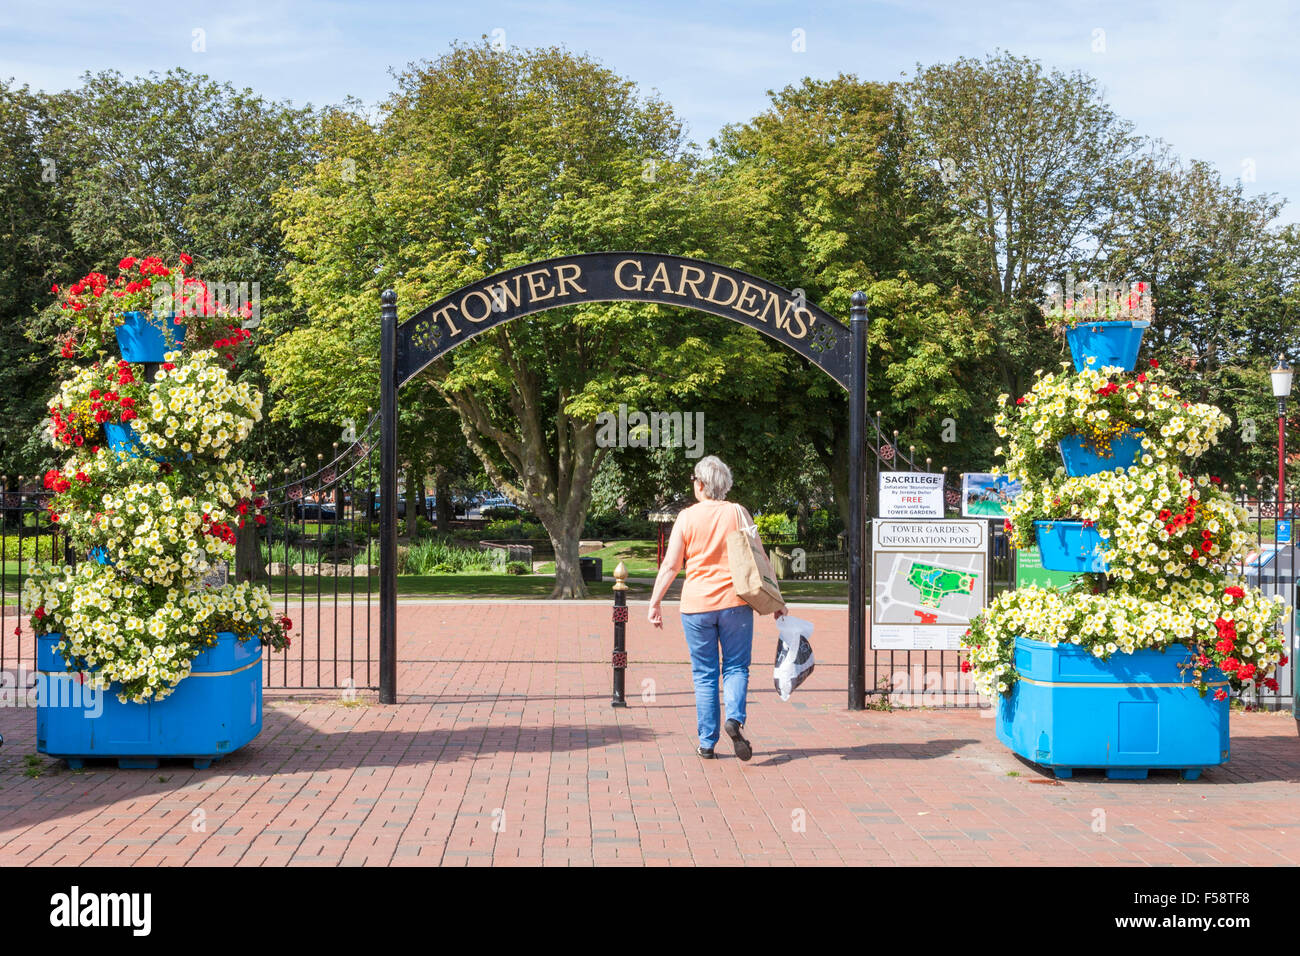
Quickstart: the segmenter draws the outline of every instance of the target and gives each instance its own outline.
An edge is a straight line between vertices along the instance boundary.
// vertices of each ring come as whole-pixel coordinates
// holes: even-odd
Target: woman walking
[[[753,612],[733,588],[726,540],[728,533],[754,523],[746,510],[725,498],[733,483],[730,470],[717,456],[706,456],[695,465],[693,484],[697,503],[683,510],[676,520],[654,586],[647,617],[652,626],[662,627],[661,601],[683,564],[687,570],[680,601],[681,618],[690,654],[696,701],[700,758],[712,759],[719,736],[719,669],[727,718],[724,730],[731,739],[737,756],[746,761],[752,757],[752,744],[743,736],[753,633]],[[773,616],[779,618],[787,612],[784,604]]]

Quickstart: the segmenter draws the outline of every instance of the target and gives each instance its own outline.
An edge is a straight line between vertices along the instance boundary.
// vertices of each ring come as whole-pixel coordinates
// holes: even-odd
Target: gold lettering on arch
[[[464,295],[461,301],[460,311],[470,322],[479,323],[485,321],[492,313],[492,299],[487,293],[480,290],[472,290]],[[477,316],[472,314],[469,303],[474,300],[482,301],[483,313]]]
[[[655,268],[650,279],[646,283],[644,287],[644,291],[649,292],[653,291],[656,284],[662,285],[662,291],[668,294],[675,294],[671,286],[667,268],[665,263],[660,262]]]
[[[720,306],[730,306],[737,296],[739,288],[734,279],[723,273],[714,273],[713,281],[710,287],[709,293],[704,300]],[[725,300],[716,298],[715,294],[718,290],[718,285],[720,280],[724,280],[731,285],[731,292]]]
[[[625,291],[640,291],[644,277],[641,261],[633,259],[625,259],[618,263],[614,271],[614,280],[616,285]],[[635,270],[635,284],[625,284],[623,280],[623,271],[626,266],[633,266]]]

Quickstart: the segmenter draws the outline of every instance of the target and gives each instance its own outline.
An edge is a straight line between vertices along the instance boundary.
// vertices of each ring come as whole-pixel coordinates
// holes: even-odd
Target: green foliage
[[[375,403],[378,326],[373,320],[380,290],[391,285],[412,308],[503,268],[583,249],[651,248],[662,252],[715,253],[730,234],[730,216],[668,107],[591,60],[556,49],[498,52],[485,43],[454,47],[441,58],[407,69],[373,126],[355,106],[327,115],[317,145],[321,157],[296,189],[283,191],[276,200],[296,261],[288,271],[296,298],[309,311],[310,323],[285,331],[267,357],[273,383],[283,399],[280,416],[325,422]],[[458,414],[461,430],[492,483],[529,506],[559,545],[574,552],[602,454],[595,446],[595,415],[623,401],[652,405],[678,394],[712,387],[747,366],[769,362],[750,335],[701,336],[698,321],[651,306],[617,303],[557,310],[492,330],[437,364],[431,386]],[[580,578],[574,572],[557,581],[556,595],[584,594]]]
[[[538,522],[534,521],[506,520],[495,520],[489,522],[481,532],[477,532],[478,536],[485,540],[514,539],[518,540],[527,539],[543,538],[547,537],[546,529]]]
[[[530,567],[526,563],[518,561],[510,561],[505,566],[506,573],[513,575],[524,575],[532,573]]]
[[[471,571],[489,571],[498,569],[498,557],[491,551],[459,547],[443,541],[425,540],[409,546],[400,573],[421,575],[428,574],[461,573]]]
[[[658,531],[658,525],[643,518],[630,515],[623,515],[615,513],[589,515],[584,525],[582,534],[583,538],[602,540],[656,538]]]
[[[782,512],[770,512],[754,516],[760,538],[765,542],[792,538],[797,533],[794,520]]]

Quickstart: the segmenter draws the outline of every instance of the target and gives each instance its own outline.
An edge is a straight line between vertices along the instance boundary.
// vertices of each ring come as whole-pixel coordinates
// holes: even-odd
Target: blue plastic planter
[[[167,351],[178,350],[185,339],[186,324],[175,324],[173,315],[154,319],[158,324],[149,321],[145,313],[137,312],[126,312],[123,324],[116,327],[116,335],[122,358],[129,362],[152,363],[162,362]],[[167,331],[163,330],[164,323]]]
[[[1118,366],[1126,370],[1132,370],[1136,362],[1142,339],[1149,322],[1136,320],[1102,321],[1078,325],[1067,330],[1066,336],[1071,350],[1076,371],[1082,371],[1090,365],[1097,370],[1105,366]]]
[[[138,438],[129,422],[123,423],[114,423],[106,422],[103,426],[109,447],[113,452],[128,454],[132,457],[137,457],[141,446]]]
[[[1071,435],[1060,440],[1059,447],[1067,474],[1072,477],[1086,476],[1134,466],[1142,452],[1142,432],[1126,433],[1111,441],[1111,454],[1107,456],[1099,455],[1081,435]]]
[[[191,674],[165,699],[144,704],[120,703],[114,685],[104,692],[92,692],[69,671],[56,648],[62,635],[52,634],[39,637],[37,663],[44,692],[37,706],[37,750],[47,755],[66,759],[76,769],[88,758],[116,759],[121,768],[157,767],[160,758],[186,758],[199,769],[245,745],[260,733],[262,722],[262,646],[256,636],[240,643],[233,633],[220,632],[217,644],[196,656]]]
[[[1227,685],[1223,674],[1213,669],[1205,675],[1212,688],[1203,698],[1177,667],[1192,655],[1183,645],[1172,645],[1165,651],[1150,650],[1114,654],[1105,662],[1083,648],[1065,643],[1055,647],[1041,641],[1017,638],[1014,664],[1022,677],[998,703],[996,732],[1001,743],[1028,760],[1053,769],[1057,777],[1069,777],[1075,769],[1104,768],[1109,778],[1144,779],[1150,769],[1178,769],[1186,779],[1195,779],[1205,767],[1220,765],[1229,759],[1229,700],[1214,701],[1216,687]]]
[[[1035,521],[1035,530],[1042,567],[1054,571],[1107,573],[1108,565],[1098,554],[1102,544],[1101,538],[1095,526],[1085,527],[1081,521],[1054,520],[1050,521]]]

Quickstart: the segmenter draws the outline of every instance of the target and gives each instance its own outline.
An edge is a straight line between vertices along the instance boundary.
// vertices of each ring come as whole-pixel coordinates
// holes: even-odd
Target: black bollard
[[[626,604],[626,579],[629,573],[621,560],[614,571],[615,582],[613,586],[614,596],[613,618],[614,626],[614,648],[612,656],[613,680],[612,707],[626,707],[625,690],[625,674],[627,663],[625,636],[628,608]]]

